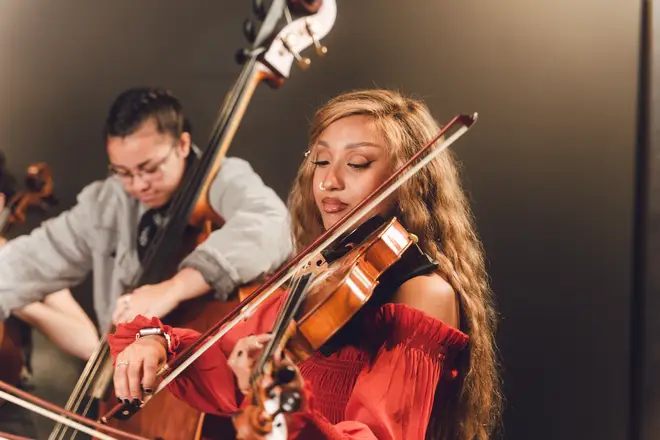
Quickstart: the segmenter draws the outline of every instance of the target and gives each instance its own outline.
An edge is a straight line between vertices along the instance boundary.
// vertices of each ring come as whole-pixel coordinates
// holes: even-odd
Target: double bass
[[[56,203],[53,193],[53,181],[51,171],[46,163],[40,162],[28,166],[25,179],[25,189],[19,191],[7,200],[4,208],[0,213],[0,239],[4,239],[13,226],[26,222],[27,210],[34,207],[45,209]],[[20,385],[23,371],[26,366],[24,350],[29,344],[31,328],[16,318],[11,317],[0,323],[0,380],[16,386]],[[10,179],[5,169],[0,169],[0,179]],[[0,406],[4,402],[0,400]]]
[[[222,227],[223,219],[212,209],[208,199],[210,186],[219,169],[248,104],[257,86],[263,82],[274,88],[280,87],[289,76],[294,61],[303,69],[308,69],[311,61],[300,53],[313,45],[320,56],[328,51],[320,42],[333,27],[336,16],[336,0],[274,0],[266,11],[266,2],[255,0],[254,5],[257,20],[262,21],[258,28],[253,21],[246,21],[243,30],[251,46],[238,52],[237,58],[243,67],[238,79],[226,97],[211,136],[209,144],[199,161],[188,169],[179,190],[174,195],[167,215],[168,221],[159,228],[147,251],[142,267],[129,291],[143,285],[161,282],[173,274],[179,261],[214,230]],[[120,429],[154,439],[177,440],[190,440],[203,438],[203,429],[210,425],[206,421],[211,418],[180,401],[167,391],[153,398],[140,414],[128,420],[113,419],[108,423]],[[66,405],[66,410],[85,416],[89,415],[96,401],[100,415],[116,405],[117,399],[112,390],[112,363],[105,333],[98,348],[88,362]],[[252,287],[244,286],[231,301],[221,302],[206,296],[187,301],[163,319],[168,324],[205,331],[237,305],[239,300],[248,295]],[[67,428],[57,424],[48,440],[68,439]]]

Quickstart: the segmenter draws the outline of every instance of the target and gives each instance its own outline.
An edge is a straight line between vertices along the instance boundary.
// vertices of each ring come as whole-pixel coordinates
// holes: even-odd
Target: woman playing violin
[[[410,247],[398,261],[384,273],[371,301],[318,351],[294,368],[304,386],[304,405],[288,417],[289,438],[396,439],[488,439],[498,424],[501,403],[494,342],[495,315],[485,269],[483,253],[452,155],[446,151],[401,186],[372,213],[387,218],[395,215],[408,231],[418,237],[418,245]],[[424,103],[387,90],[365,90],[341,94],[317,111],[311,127],[308,152],[300,168],[289,198],[293,238],[298,249],[303,249],[374,190],[440,130]],[[269,334],[284,298],[282,294],[268,299],[251,318],[235,327],[167,387],[173,394],[206,413],[232,415],[244,407],[253,365]],[[138,316],[132,322],[120,325],[110,341],[115,363],[115,393],[125,400],[140,401],[154,388],[157,366],[192,343],[200,335],[193,331],[163,326],[158,319]],[[137,332],[156,326],[167,336],[147,336],[136,339]],[[327,253],[326,260],[331,264],[333,256]]]

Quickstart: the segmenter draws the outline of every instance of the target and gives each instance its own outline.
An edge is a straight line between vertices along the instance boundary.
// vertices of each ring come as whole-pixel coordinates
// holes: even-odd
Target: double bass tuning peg
[[[311,60],[309,58],[301,56],[299,53],[292,48],[292,44],[288,40],[288,38],[282,38],[281,40],[284,47],[296,60],[298,65],[303,71],[308,69],[311,64]],[[288,37],[293,39],[293,36]]]
[[[314,44],[316,51],[316,52],[319,56],[323,56],[328,53],[326,52],[328,51],[327,47],[321,44],[319,40],[318,40],[314,31],[312,27],[308,21],[306,24],[306,29]]]
[[[253,0],[253,11],[254,13],[260,21],[263,21],[267,15],[268,11],[268,8],[265,3],[265,0]]]
[[[254,43],[256,36],[256,29],[254,23],[248,18],[244,21],[243,26],[243,32],[246,38],[250,43]]]

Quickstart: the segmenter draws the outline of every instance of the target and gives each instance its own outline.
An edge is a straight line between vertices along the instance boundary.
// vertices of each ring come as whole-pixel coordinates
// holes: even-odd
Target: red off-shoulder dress
[[[465,348],[468,338],[464,333],[418,310],[402,304],[384,303],[367,309],[343,331],[338,343],[330,343],[326,352],[319,352],[298,366],[305,383],[309,411],[297,413],[290,429],[290,439],[420,440],[424,439],[434,399],[454,377],[453,362],[459,352]],[[248,335],[270,332],[284,298],[281,294],[270,299],[248,320],[239,324],[168,386],[169,391],[195,408],[209,414],[228,416],[239,410],[244,396],[237,390],[235,377],[226,360],[237,340]],[[133,342],[139,329],[154,326],[164,328],[171,336],[171,354],[179,353],[200,335],[196,331],[164,326],[159,319],[139,316],[129,323],[120,325],[115,334],[108,337],[113,358]]]

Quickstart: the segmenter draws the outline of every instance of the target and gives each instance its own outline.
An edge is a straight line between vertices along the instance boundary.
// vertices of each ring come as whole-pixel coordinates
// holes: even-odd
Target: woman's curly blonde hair
[[[427,438],[450,440],[488,439],[499,426],[502,402],[494,337],[497,319],[485,266],[483,247],[476,232],[472,213],[460,183],[456,160],[450,150],[444,150],[440,155],[397,190],[394,213],[408,230],[419,237],[419,244],[425,252],[438,261],[440,270],[459,296],[461,308],[461,329],[471,338],[468,347],[458,360],[460,374],[455,393],[442,393],[442,401],[436,400],[427,432]],[[332,99],[317,111],[311,125],[308,148],[313,148],[322,132],[335,121],[353,115],[365,115],[371,117],[387,142],[394,169],[398,168],[439,132],[439,126],[424,103],[390,90],[359,90],[342,94]],[[293,238],[297,249],[302,250],[323,232],[323,224],[312,193],[314,165],[306,159],[300,167],[289,198]]]

